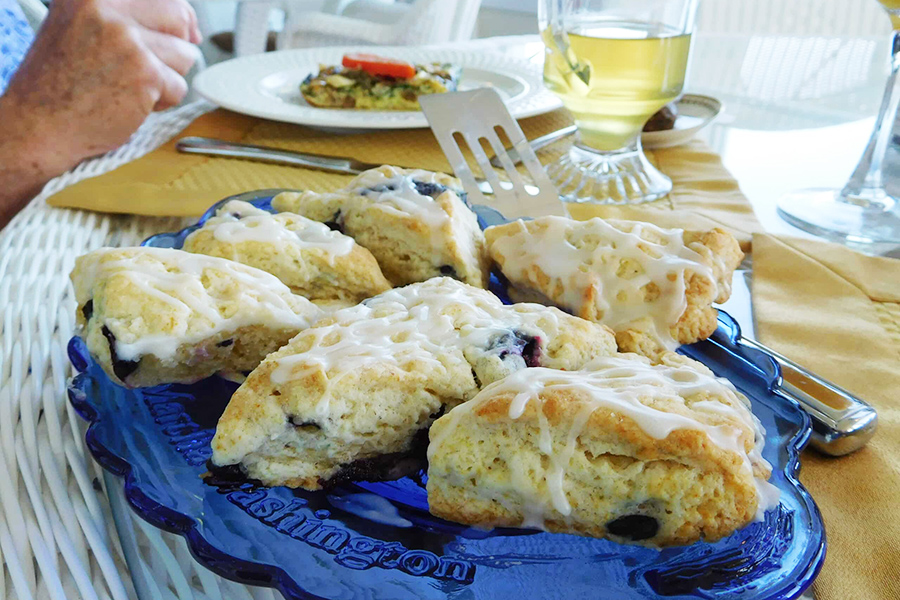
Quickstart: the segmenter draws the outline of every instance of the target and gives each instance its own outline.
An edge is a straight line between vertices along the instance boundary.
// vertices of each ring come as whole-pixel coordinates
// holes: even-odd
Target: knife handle
[[[877,427],[877,413],[873,407],[848,391],[822,378],[784,356],[751,339],[741,338],[738,343],[758,350],[775,360],[781,370],[781,378],[773,391],[777,394],[797,401],[812,419],[813,429],[810,444],[819,451],[830,456],[843,456],[863,447],[873,436]]]
[[[233,143],[211,138],[197,137],[190,136],[182,138],[176,143],[176,149],[180,152],[222,157],[238,158],[270,163],[291,165],[345,174],[359,174],[360,170],[353,160],[306,153],[302,153],[240,143]]]

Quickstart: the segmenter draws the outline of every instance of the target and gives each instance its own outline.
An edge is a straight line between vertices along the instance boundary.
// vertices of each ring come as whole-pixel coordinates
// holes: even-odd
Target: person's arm
[[[195,62],[200,37],[193,8],[184,0],[53,0],[49,14],[23,62],[0,101],[0,229],[49,179],[71,168],[84,159],[113,149],[126,142],[151,111],[175,106],[188,91],[183,77]]]
[[[23,118],[24,111],[13,105],[12,99],[2,95],[0,99],[0,230],[33,197],[40,191],[45,182],[54,176],[53,172],[48,170],[43,161],[33,147],[33,142],[30,136],[30,128]]]

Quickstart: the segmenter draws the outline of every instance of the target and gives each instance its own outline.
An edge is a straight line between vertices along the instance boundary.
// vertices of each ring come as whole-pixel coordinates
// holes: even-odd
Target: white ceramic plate
[[[326,128],[365,130],[370,129],[404,129],[429,127],[421,111],[383,111],[317,108],[306,103],[299,92],[300,83],[311,73],[318,73],[320,64],[340,64],[342,56],[349,52],[369,52],[412,62],[446,62],[462,67],[459,91],[482,87],[494,87],[504,99],[512,115],[517,119],[544,113],[561,106],[559,99],[543,87],[540,67],[528,62],[493,53],[448,49],[431,49],[400,47],[359,48],[335,47],[279,51],[238,58],[215,65],[201,72],[194,80],[194,88],[208,100],[230,110],[268,119]]]
[[[642,133],[641,139],[643,147],[649,149],[673,147],[687,143],[702,129],[714,120],[721,110],[722,106],[720,101],[712,97],[693,94],[684,94],[676,103],[678,114],[673,129],[669,130]]]

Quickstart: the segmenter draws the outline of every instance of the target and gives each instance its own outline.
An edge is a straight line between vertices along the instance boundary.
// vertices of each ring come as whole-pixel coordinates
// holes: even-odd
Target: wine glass
[[[894,134],[893,130],[900,105],[900,0],[878,0],[888,12],[893,25],[891,70],[874,131],[860,161],[843,189],[807,189],[790,193],[780,198],[778,212],[782,218],[792,225],[816,235],[847,243],[862,244],[900,243],[900,214],[898,214],[900,190],[886,190],[883,169],[885,158],[892,145]]]
[[[561,158],[547,166],[548,174],[557,186],[564,201],[621,204],[636,204],[662,198],[672,190],[672,182],[649,162],[641,148],[640,135],[644,125],[653,114],[680,95],[684,85],[698,0],[539,0],[539,25],[545,46],[544,82],[546,86],[560,97],[573,116],[577,127],[577,140]]]

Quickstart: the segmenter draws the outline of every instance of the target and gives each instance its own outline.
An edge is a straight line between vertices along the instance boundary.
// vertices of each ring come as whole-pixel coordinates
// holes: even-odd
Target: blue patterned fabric
[[[19,66],[33,39],[33,32],[16,0],[0,0],[0,95],[4,92],[13,74]]]

